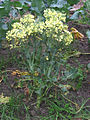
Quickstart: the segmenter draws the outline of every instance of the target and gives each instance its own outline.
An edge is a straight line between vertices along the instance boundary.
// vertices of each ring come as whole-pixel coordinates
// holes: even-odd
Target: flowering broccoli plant
[[[72,35],[68,30],[68,26],[64,24],[65,22],[65,18],[66,20],[65,14],[63,14],[58,11],[56,11],[52,9],[53,10],[49,9],[45,9],[47,10],[44,10],[44,16],[45,20],[43,21],[39,19],[35,19],[33,15],[29,14],[25,15],[24,17],[20,19],[20,22],[17,22],[12,25],[12,30],[7,32],[7,37],[6,37],[7,39],[10,43],[11,48],[20,47],[22,43],[27,41],[28,40],[30,39],[28,38],[34,37],[35,39],[42,40],[44,41],[45,39],[44,38],[53,40],[55,43],[55,40],[59,42],[58,43],[62,42],[65,45],[69,45],[73,40]]]
[[[62,54],[63,50],[67,48],[73,40],[72,34],[68,31],[68,27],[65,23],[65,14],[60,13],[59,11],[55,11],[54,9],[46,9],[45,11],[44,9],[43,20],[40,18],[35,18],[33,15],[29,14],[28,14],[24,16],[20,20],[20,22],[17,22],[12,25],[12,30],[7,32],[7,40],[9,41],[11,49],[12,48],[17,48],[17,47],[21,48],[23,55],[22,57],[26,66],[26,67],[28,70],[32,75],[32,76],[26,76],[29,78],[25,78],[28,80],[28,79],[33,80],[33,86],[31,82],[30,86],[31,90],[37,94],[37,104],[39,107],[42,97],[44,96],[48,93],[48,89],[52,88],[53,84],[53,82],[57,82],[58,81],[58,77],[60,73],[60,67],[63,64],[64,60],[62,60],[63,55]],[[37,74],[38,72],[38,76],[33,76],[33,75],[35,72],[35,70]]]

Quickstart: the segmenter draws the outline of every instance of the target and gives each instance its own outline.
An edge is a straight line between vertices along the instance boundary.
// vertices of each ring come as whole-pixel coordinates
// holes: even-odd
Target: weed
[[[19,117],[20,111],[23,105],[23,103],[20,99],[20,96],[19,98],[17,97],[18,98],[12,97],[11,96],[9,103],[5,104],[1,104],[0,107],[0,112],[1,120],[19,120]]]
[[[49,104],[49,109],[48,107],[49,111],[49,115],[48,113],[47,117],[41,117],[41,120],[44,120],[42,119],[47,120],[59,120],[57,119],[64,120],[71,120],[75,118],[80,118],[84,120],[88,120],[90,117],[89,116],[89,112],[86,108],[86,111],[84,106],[85,104],[88,100],[85,101],[81,106],[77,112],[76,108],[71,104],[72,103],[68,101],[64,101],[66,100],[61,96],[59,100],[57,99],[55,99],[51,100],[53,99],[47,100],[47,104]]]

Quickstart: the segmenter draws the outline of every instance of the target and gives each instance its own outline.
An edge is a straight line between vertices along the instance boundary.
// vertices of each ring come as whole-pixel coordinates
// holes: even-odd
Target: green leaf
[[[16,7],[16,9],[20,10],[24,9],[21,7]]]
[[[11,16],[14,18],[18,16],[18,12],[17,9],[13,8],[10,12]]]
[[[19,1],[23,6],[26,1],[27,0],[25,0],[19,0]]]
[[[89,11],[90,11],[90,0],[86,0],[86,4]]]
[[[89,29],[86,33],[88,38],[88,42],[90,45],[90,31]]]
[[[89,29],[86,33],[89,40],[90,40],[90,31]]]
[[[63,92],[67,92],[68,91],[66,87],[63,86],[61,89]]]
[[[12,5],[15,7],[22,7],[22,6],[21,2],[17,1],[12,2]]]
[[[67,0],[67,1],[71,6],[78,3],[80,0]]]
[[[84,15],[84,11],[82,10],[78,10],[80,11],[77,11],[69,18],[74,20],[78,19],[80,12],[83,16]]]
[[[35,92],[39,95],[43,94],[42,93],[42,89],[41,88],[36,91]]]
[[[90,64],[89,62],[87,66],[88,70],[90,70]]]
[[[45,6],[43,1],[41,0],[37,1],[39,0],[33,0],[31,6],[32,6],[31,9],[32,10],[40,14],[40,13],[43,9]]]
[[[8,30],[8,25],[7,24],[3,24],[2,27],[3,30]]]
[[[24,2],[29,5],[30,6],[31,6],[31,2],[27,1]]]
[[[67,85],[59,84],[59,86],[63,92],[67,92],[71,87],[71,85]]]
[[[49,6],[54,8],[56,7],[59,8],[65,7],[63,6],[67,4],[67,1],[65,0],[57,0],[57,3],[54,3]]]
[[[52,4],[57,2],[57,0],[45,0],[47,1],[44,0],[46,5],[50,6]]]
[[[5,6],[0,6],[0,9],[3,9],[4,7]]]
[[[72,67],[70,71],[67,71],[69,70],[64,71],[64,77],[63,75],[62,80],[75,79],[77,74],[75,73],[77,73],[77,69],[73,68]]]

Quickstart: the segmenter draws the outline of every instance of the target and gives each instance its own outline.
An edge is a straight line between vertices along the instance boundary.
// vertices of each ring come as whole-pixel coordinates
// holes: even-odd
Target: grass
[[[0,108],[1,118],[1,120],[19,120],[19,117],[17,117],[21,115],[19,115],[20,113],[20,109],[22,106],[22,101],[21,103],[19,99],[21,99],[20,98],[18,99],[19,98],[12,97],[11,96],[9,103],[7,104],[2,104]]]
[[[19,58],[16,62],[16,55],[14,58],[12,55],[12,58],[8,58],[7,63],[5,61],[3,57],[1,60],[1,76],[4,75],[3,79],[3,83],[7,85],[10,90],[11,94],[9,103],[4,104],[0,104],[0,119],[3,120],[39,120],[59,120],[57,119],[64,120],[72,120],[74,118],[81,118],[83,120],[88,120],[90,119],[89,114],[89,110],[88,110],[90,106],[85,106],[85,105],[88,100],[83,102],[79,107],[78,107],[76,103],[68,98],[64,95],[62,95],[60,90],[58,87],[56,92],[55,94],[54,89],[53,87],[51,91],[49,97],[48,96],[43,99],[42,102],[48,106],[48,115],[44,115],[40,114],[39,108],[35,108],[38,113],[38,115],[36,112],[36,116],[32,116],[30,111],[31,111],[34,104],[33,105],[30,101],[33,97],[34,95],[30,97],[29,101],[27,101],[25,96],[24,93],[19,93],[19,95],[18,96],[15,90],[14,91],[12,90],[16,88],[11,88],[10,83],[7,82],[8,76],[7,78],[8,72],[9,71],[2,71],[2,67],[4,70],[7,66],[6,65],[12,62],[13,63],[17,62],[16,64],[17,66],[17,63],[20,63]],[[76,76],[80,75],[81,78],[84,77],[82,71],[82,65],[80,68],[80,62],[79,64],[79,68],[77,70]],[[71,70],[69,69],[71,68],[69,64],[66,64],[66,65],[67,70]],[[80,82],[80,88],[81,86],[81,80]],[[48,88],[47,93],[49,94]],[[23,87],[19,89],[24,89]],[[4,65],[4,69],[3,67]],[[25,98],[25,102],[24,100]],[[30,102],[30,104],[28,103]],[[35,100],[34,101],[35,103]]]
[[[75,110],[78,108],[74,109],[76,108],[70,103],[72,102],[66,101],[65,100],[65,99],[61,97],[60,100],[56,99],[50,100],[48,101],[49,109],[49,115],[46,117],[42,117],[42,120],[50,120],[48,119],[55,120],[59,120],[57,119],[64,120],[71,120],[75,118],[80,118],[84,120],[89,120],[90,119],[89,112],[87,109],[84,109],[89,107],[90,107],[90,106],[84,106],[85,104],[88,100],[84,101],[79,109],[80,110]]]
[[[28,105],[25,104],[22,100],[22,96],[18,96],[20,97],[11,97],[11,98],[9,102],[10,103],[0,105],[0,116],[1,120],[22,120],[20,119],[25,120],[38,120],[39,117],[39,120],[60,120],[58,119],[63,120],[72,120],[74,118],[81,118],[83,120],[89,120],[90,118],[88,109],[86,109],[90,106],[84,106],[86,102],[86,101],[82,104],[79,110],[76,110],[75,108],[70,102],[66,101],[65,100],[63,97],[59,100],[55,99],[51,100],[47,100],[48,107],[48,111],[49,111],[47,116],[40,116],[42,115],[35,117],[36,116],[32,117],[30,113],[30,109]]]

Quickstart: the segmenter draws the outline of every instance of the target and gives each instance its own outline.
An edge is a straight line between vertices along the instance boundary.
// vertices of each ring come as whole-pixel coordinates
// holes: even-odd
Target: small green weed
[[[89,118],[89,112],[87,108],[90,107],[90,106],[86,106],[86,110],[84,106],[88,100],[87,100],[82,104],[80,108],[77,108],[74,106],[73,105],[70,101],[66,101],[61,95],[59,100],[57,99],[55,99],[51,100],[53,99],[48,100],[47,104],[49,105],[49,109],[48,107],[49,111],[49,115],[48,113],[47,117],[43,117],[39,120],[44,120],[42,119],[47,120],[60,120],[58,119],[63,120],[71,120],[75,118],[79,118],[83,120],[89,120],[90,116]]]
[[[24,116],[22,115],[26,113],[23,113],[24,109],[23,100],[22,102],[22,97],[18,96],[20,97],[16,97],[14,96],[13,98],[12,96],[7,104],[1,104],[0,107],[0,119],[3,120],[20,120],[20,115]]]

